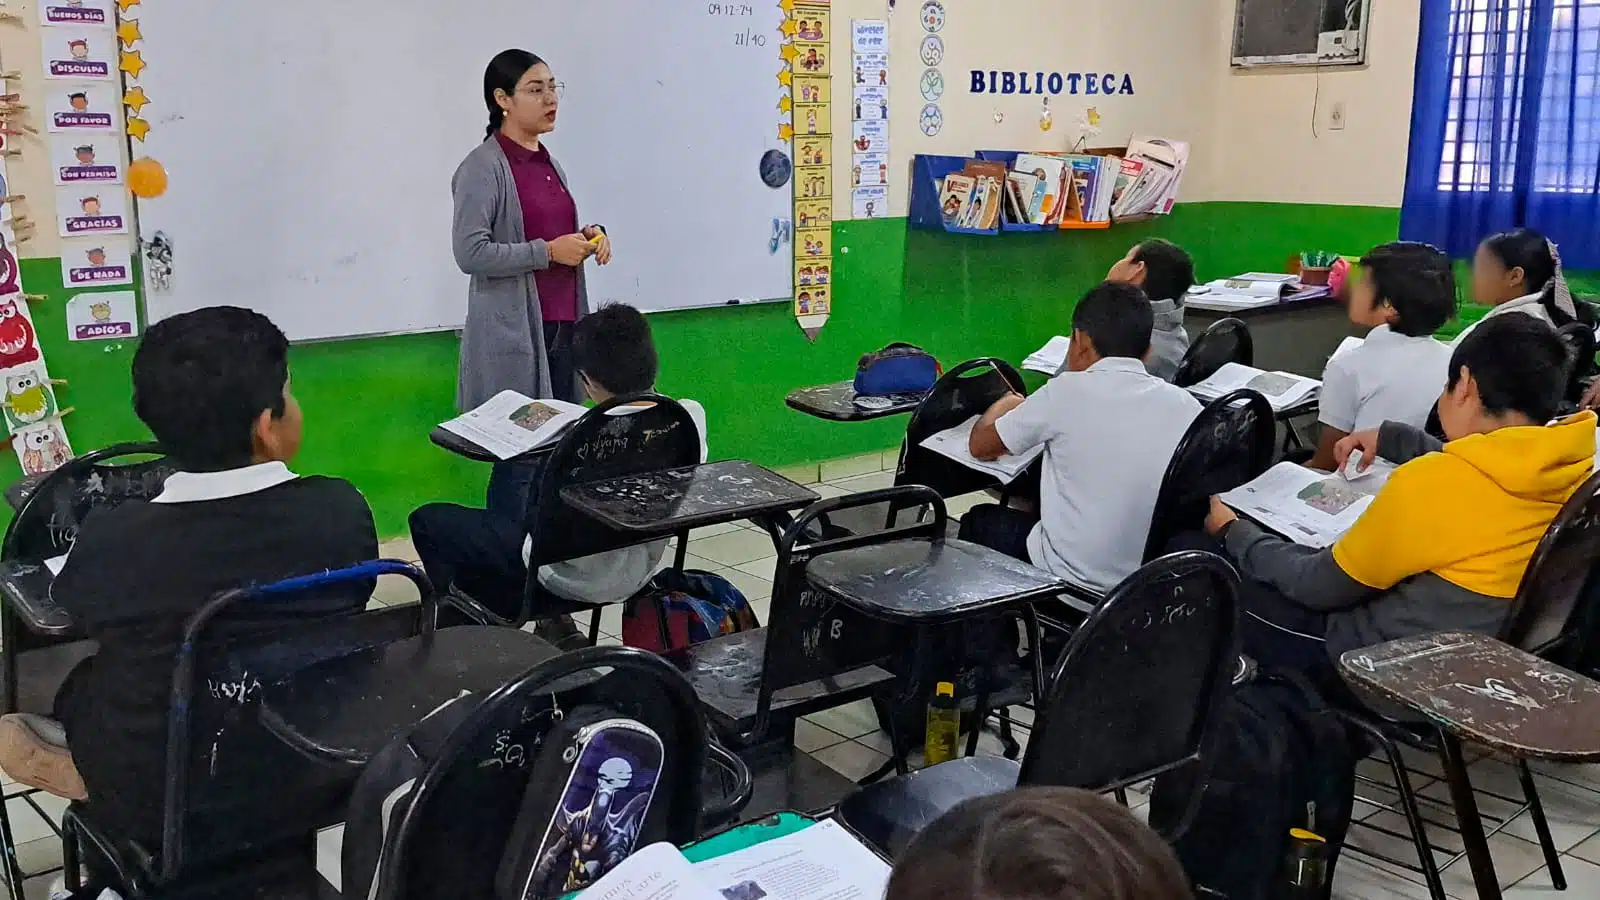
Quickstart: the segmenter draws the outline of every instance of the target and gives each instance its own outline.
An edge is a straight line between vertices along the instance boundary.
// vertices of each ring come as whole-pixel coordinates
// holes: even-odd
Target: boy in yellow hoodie
[[[1449,629],[1495,633],[1508,611],[1535,547],[1566,500],[1590,475],[1595,459],[1596,415],[1585,411],[1551,424],[1566,383],[1566,347],[1550,324],[1528,316],[1505,316],[1485,321],[1452,353],[1447,386],[1437,405],[1447,444],[1409,426],[1387,421],[1377,430],[1354,433],[1340,442],[1335,455],[1341,469],[1355,449],[1368,461],[1379,456],[1399,465],[1354,526],[1330,548],[1315,551],[1266,532],[1213,498],[1205,528],[1224,543],[1243,576],[1243,651],[1265,665],[1295,668],[1321,677],[1333,674],[1333,661],[1344,651],[1394,639]]]

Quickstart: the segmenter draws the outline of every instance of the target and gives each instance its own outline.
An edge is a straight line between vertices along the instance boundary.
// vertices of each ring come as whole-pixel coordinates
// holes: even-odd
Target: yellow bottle
[[[950,682],[938,682],[934,695],[928,703],[924,755],[926,765],[935,765],[955,758],[959,740],[960,714],[954,694],[954,685]]]

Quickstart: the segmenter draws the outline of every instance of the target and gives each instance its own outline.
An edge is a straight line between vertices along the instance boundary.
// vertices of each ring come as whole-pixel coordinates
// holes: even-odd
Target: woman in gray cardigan
[[[483,87],[489,122],[485,141],[464,159],[451,181],[454,201],[453,254],[460,269],[471,277],[460,357],[457,403],[463,411],[473,409],[507,388],[534,397],[577,401],[582,394],[570,358],[572,325],[588,311],[583,265],[592,255],[601,265],[610,262],[611,247],[602,226],[580,227],[574,200],[568,192],[565,175],[542,144],[542,137],[555,129],[561,86],[542,59],[524,50],[506,50],[494,57],[486,68]],[[528,489],[538,469],[525,463],[497,463],[489,485],[488,506],[522,522]]]

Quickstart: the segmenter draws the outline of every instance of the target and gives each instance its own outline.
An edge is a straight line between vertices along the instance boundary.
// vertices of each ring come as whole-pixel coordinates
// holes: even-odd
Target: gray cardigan
[[[452,245],[456,265],[471,278],[460,352],[457,403],[462,412],[477,407],[507,388],[535,398],[576,399],[581,391],[576,384],[552,391],[543,331],[541,308],[533,273],[551,266],[547,242],[526,239],[523,214],[508,161],[497,140],[488,139],[466,156],[451,180],[454,205]],[[578,283],[578,316],[589,313],[585,274],[580,267]],[[566,186],[566,174],[556,165],[557,172]]]

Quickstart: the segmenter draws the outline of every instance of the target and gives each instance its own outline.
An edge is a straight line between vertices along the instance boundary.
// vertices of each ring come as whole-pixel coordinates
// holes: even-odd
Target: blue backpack
[[[934,357],[919,347],[906,343],[895,342],[878,351],[863,355],[859,361],[853,385],[856,394],[862,396],[885,396],[895,394],[922,393],[931,389],[942,373],[942,368]]]

